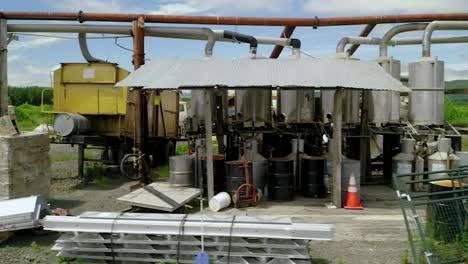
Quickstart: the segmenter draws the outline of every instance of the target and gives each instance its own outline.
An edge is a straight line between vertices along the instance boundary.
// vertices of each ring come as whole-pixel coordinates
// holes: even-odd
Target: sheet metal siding
[[[409,91],[406,87],[386,73],[376,62],[338,59],[309,59],[301,58],[269,59],[259,58],[255,59],[243,58],[238,59],[216,58],[183,59],[177,58],[159,58],[145,64],[116,86],[136,86],[151,89],[172,89],[179,88],[192,89],[217,86],[225,86],[238,89],[256,87],[306,88],[311,87],[333,89],[337,87],[397,91]]]

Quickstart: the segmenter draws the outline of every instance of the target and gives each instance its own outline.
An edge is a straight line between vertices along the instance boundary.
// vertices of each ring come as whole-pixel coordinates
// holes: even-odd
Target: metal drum
[[[83,134],[87,132],[90,128],[90,124],[89,120],[85,117],[79,114],[71,113],[61,113],[55,117],[53,126],[55,132],[62,136],[67,136],[77,134]]]
[[[169,158],[169,168],[170,178],[169,182],[173,185],[178,186],[193,186],[194,182],[193,171],[194,161],[195,157],[191,155],[181,155],[177,156],[173,156]]]
[[[325,158],[321,157],[303,156],[301,162],[302,162],[301,171],[301,178],[302,194],[307,197],[315,197],[317,198],[326,196],[326,188],[324,182],[325,162]]]
[[[289,159],[285,158],[272,158],[268,160],[268,196],[271,200],[282,201],[288,201],[294,199],[294,181],[293,183],[294,160]]]
[[[226,165],[226,192],[231,193],[237,191],[238,187],[243,184],[246,183],[246,178],[245,174],[244,161],[240,160],[236,160],[238,161],[230,161],[225,163]],[[247,162],[248,171],[250,176],[250,180],[252,181],[252,174],[253,176],[252,166],[251,162]]]
[[[215,154],[214,156],[213,154],[213,166],[214,188],[214,193],[216,194],[225,190],[226,182],[226,173],[224,161],[224,155],[219,154]],[[206,157],[203,157],[201,162],[203,182],[204,189],[206,192],[207,188],[207,182]]]

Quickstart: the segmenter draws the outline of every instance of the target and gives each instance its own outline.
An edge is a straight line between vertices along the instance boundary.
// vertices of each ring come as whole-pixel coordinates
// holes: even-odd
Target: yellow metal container
[[[115,88],[115,84],[125,78],[130,73],[114,63],[62,63],[60,68],[54,71],[53,98],[53,112],[58,113],[68,112],[80,114],[86,117],[90,122],[91,134],[107,136],[124,136],[134,138],[134,117],[133,92],[126,87]],[[178,113],[179,93],[174,91],[164,91],[157,95],[155,91],[150,91],[146,94],[148,117],[148,137],[176,137],[178,133]],[[162,106],[162,110],[157,111],[156,105]],[[156,123],[158,123],[158,130],[156,134]]]

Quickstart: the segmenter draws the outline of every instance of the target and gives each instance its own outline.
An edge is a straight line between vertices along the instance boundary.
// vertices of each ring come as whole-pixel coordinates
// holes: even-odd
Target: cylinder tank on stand
[[[192,129],[196,130],[200,125],[204,124],[205,118],[205,90],[192,90],[190,96],[190,106],[188,116],[192,123],[190,125]],[[228,93],[227,89],[219,89],[216,91],[210,89],[209,93],[211,97],[212,107],[212,112],[213,120],[215,120],[217,116],[216,114],[219,109],[217,107],[217,103],[222,105],[221,109],[224,119],[227,119],[227,103]]]
[[[404,174],[418,172],[422,172],[424,169],[424,159],[416,155],[415,154],[415,145],[416,141],[414,139],[406,138],[401,140],[401,152],[392,158],[392,171],[393,175]],[[392,185],[395,189],[400,190],[409,191],[408,186],[404,182],[408,178],[398,178],[396,183],[394,178],[392,176]],[[412,187],[415,191],[422,191],[422,185],[416,185]]]
[[[285,119],[285,123],[306,123],[313,122],[314,117],[315,113],[315,105],[314,90],[309,89],[307,90],[290,90],[284,89],[280,91],[280,100],[279,109],[278,113],[281,113]]]
[[[240,120],[244,122],[244,126],[249,127],[253,126],[256,127],[261,127],[271,123],[271,114],[272,94],[270,89],[252,88],[248,90],[235,90],[235,105],[236,115],[240,116]]]
[[[53,127],[55,132],[62,136],[66,136],[78,134],[83,134],[89,131],[90,127],[90,123],[88,119],[80,114],[72,113],[61,113],[55,116]]]
[[[179,155],[177,156],[173,156],[169,158],[169,168],[170,178],[169,182],[173,185],[178,186],[188,187],[193,186],[194,182],[193,172],[194,160],[194,156],[190,155]]]
[[[360,120],[359,115],[360,105],[361,91],[355,91],[348,89],[344,90],[343,111],[343,123],[348,124],[359,124]],[[333,122],[327,117],[333,115],[334,98],[335,92],[334,90],[321,90],[322,113],[322,117],[324,122]]]
[[[436,171],[452,169],[459,165],[460,158],[450,152],[454,152],[451,148],[451,140],[448,138],[440,138],[437,143],[437,152],[431,155],[427,158],[428,166],[428,171]],[[431,179],[436,179],[448,176],[444,173],[438,173],[436,174],[430,174],[429,177]]]
[[[400,92],[394,91],[371,91],[369,101],[369,122],[374,123],[379,125],[389,123],[399,123],[400,117]],[[399,60],[394,60],[390,57],[381,57],[376,60],[382,67],[386,71],[393,77],[399,81],[400,80],[401,64]]]
[[[444,125],[444,62],[439,60],[436,58],[423,58],[418,61],[409,64],[408,68],[409,72],[409,87],[413,90],[409,94],[409,102],[408,117],[409,121],[415,125]]]

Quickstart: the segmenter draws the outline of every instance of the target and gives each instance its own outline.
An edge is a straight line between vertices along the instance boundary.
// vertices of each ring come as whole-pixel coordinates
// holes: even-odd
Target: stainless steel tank
[[[302,90],[280,90],[280,105],[278,113],[284,114],[286,124],[287,123],[306,123],[313,122],[315,111],[315,105],[314,90],[310,89],[306,90],[300,89]]]
[[[402,174],[412,173],[417,172],[422,172],[424,169],[424,159],[416,155],[414,150],[416,141],[413,139],[406,138],[402,139],[401,146],[401,152],[392,158],[392,171],[393,175]],[[392,184],[394,188],[399,190],[408,191],[409,189],[407,184],[405,184],[405,180],[409,180],[410,179],[405,177],[401,178],[398,178],[396,183],[395,180],[392,176]],[[417,186],[413,186],[415,190],[420,191],[422,190],[422,186],[418,185]],[[422,176],[416,176],[416,178],[421,177]]]
[[[192,155],[179,155],[177,156],[173,156],[169,158],[169,168],[170,178],[169,180],[170,184],[177,186],[193,186],[194,182],[193,169],[195,157]]]
[[[251,125],[259,127],[271,123],[271,115],[272,93],[270,89],[252,88],[248,90],[235,90],[235,104],[236,114],[240,115],[242,120],[246,126],[251,126]]]
[[[193,127],[197,127],[202,124],[204,124],[205,116],[205,90],[192,90],[190,97],[190,104],[188,116],[192,121]],[[223,106],[223,115],[224,119],[227,119],[227,101],[228,93],[227,89],[218,89],[218,91],[210,90],[209,93],[211,97],[212,107],[212,117],[214,121],[216,118],[216,102],[220,95],[220,99]]]
[[[437,141],[437,152],[431,155],[427,158],[428,166],[428,171],[436,171],[452,169],[459,166],[460,158],[456,156],[451,148],[451,139],[447,138],[442,138]],[[436,179],[440,178],[447,177],[447,174],[443,173],[437,173],[435,174],[430,174],[429,177],[431,179]]]
[[[369,101],[369,122],[378,124],[393,123],[399,123],[400,117],[400,92],[388,91],[371,91]],[[400,80],[401,64],[399,60],[393,60],[392,58],[384,57],[378,59],[378,62],[384,69],[387,72],[393,77],[399,81]]]
[[[444,125],[444,62],[436,59],[438,58],[424,58],[420,60],[409,64],[409,87],[413,90],[409,94],[409,121],[416,125]]]
[[[55,132],[62,136],[66,136],[78,134],[85,134],[90,128],[90,124],[89,120],[85,117],[79,114],[71,113],[61,113],[56,115],[54,121],[53,127]]]
[[[356,124],[360,123],[360,117],[359,115],[360,107],[361,91],[355,90],[346,89],[344,92],[343,109],[343,123],[348,124]],[[335,90],[321,90],[322,113],[324,122],[332,122],[327,118],[328,114],[332,116],[333,114],[334,98]]]

